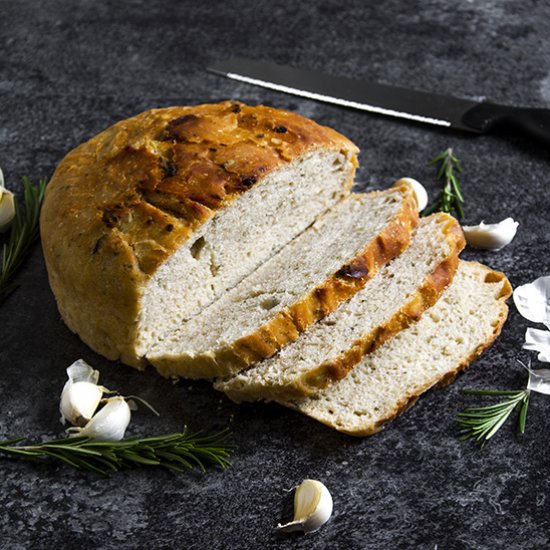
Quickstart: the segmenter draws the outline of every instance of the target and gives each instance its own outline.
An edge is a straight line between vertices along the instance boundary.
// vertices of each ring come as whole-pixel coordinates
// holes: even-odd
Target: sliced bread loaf
[[[278,354],[239,374],[216,383],[215,387],[237,402],[259,399],[293,399],[312,394],[342,378],[368,353],[373,351],[392,336],[419,318],[426,309],[433,305],[444,290],[452,282],[458,263],[458,254],[464,245],[464,238],[459,223],[449,215],[439,213],[423,219],[414,233],[409,246],[403,253],[380,270],[366,286],[332,313],[311,327],[294,342],[282,349]]]
[[[400,185],[386,191],[352,195],[341,202],[277,254],[234,288],[200,314],[163,338],[146,356],[163,375],[199,378],[227,376],[273,354],[288,343],[293,341],[311,324],[327,315],[364,286],[367,280],[373,277],[380,267],[402,252],[408,245],[412,231],[418,222],[415,198],[409,185]]]
[[[219,104],[155,109],[117,123],[70,152],[60,163],[48,186],[41,215],[41,236],[50,283],[64,321],[92,348],[103,355],[136,366],[145,365],[143,356],[159,336],[197,313],[236,284],[312,224],[316,218],[348,194],[355,173],[357,148],[340,134],[296,114],[262,106],[250,107],[234,101]]]
[[[399,333],[373,353],[368,355],[342,380],[310,397],[280,402],[342,432],[357,436],[367,436],[379,431],[385,424],[414,404],[420,395],[431,387],[448,384],[495,340],[506,319],[508,309],[505,302],[513,290],[505,276],[480,264],[461,261],[452,284],[433,307],[423,315],[420,321]]]

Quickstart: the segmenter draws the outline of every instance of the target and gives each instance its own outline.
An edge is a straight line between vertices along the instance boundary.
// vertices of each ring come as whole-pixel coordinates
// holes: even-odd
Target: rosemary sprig
[[[527,388],[523,390],[508,391],[490,390],[464,390],[468,394],[490,396],[506,396],[506,399],[495,404],[482,407],[471,407],[466,409],[457,415],[457,421],[462,428],[460,431],[461,439],[466,440],[471,438],[475,438],[477,442],[481,442],[481,448],[489,441],[502,426],[515,409],[519,407],[518,426],[519,431],[523,434],[525,430],[526,417],[529,403],[530,392]]]
[[[0,442],[0,452],[20,458],[38,461],[49,459],[59,460],[75,468],[94,472],[104,475],[131,467],[140,466],[158,466],[179,472],[195,468],[204,472],[208,463],[219,465],[222,469],[231,465],[229,458],[236,447],[228,442],[229,432],[225,430],[215,434],[206,436],[196,433],[189,435],[185,431],[145,438],[133,437],[114,442],[94,440],[88,437],[74,437],[52,440],[33,445],[17,445],[25,438],[17,438]]]
[[[31,246],[38,236],[39,230],[39,216],[46,186],[48,179],[41,179],[38,185],[32,185],[27,177],[23,177],[24,197],[24,210],[20,206],[16,197],[15,200],[15,217],[11,228],[8,242],[3,245],[0,266],[0,304],[18,287],[11,282],[11,278],[24,261]]]
[[[448,148],[433,159],[427,164],[434,165],[440,164],[436,178],[443,181],[443,185],[441,189],[439,198],[425,209],[422,214],[426,216],[436,211],[440,211],[452,214],[456,212],[456,216],[459,220],[464,218],[464,212],[462,206],[464,201],[455,172],[461,173],[462,169],[459,160],[454,154],[452,148]]]

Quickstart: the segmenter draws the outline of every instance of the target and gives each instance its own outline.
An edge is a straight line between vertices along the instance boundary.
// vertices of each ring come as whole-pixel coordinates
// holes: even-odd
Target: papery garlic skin
[[[527,390],[536,392],[542,394],[546,395],[550,395],[550,369],[538,369],[535,371],[529,370],[529,378],[527,388]]]
[[[426,207],[428,203],[428,196],[427,192],[425,188],[421,183],[414,179],[409,177],[405,177],[396,181],[395,185],[402,183],[406,183],[410,185],[413,189],[418,208],[419,211],[423,211]]]
[[[486,224],[482,221],[478,226],[462,226],[467,244],[474,248],[488,250],[500,250],[512,241],[516,234],[519,223],[510,217],[498,223],[494,224]]]
[[[123,437],[131,419],[131,409],[123,396],[117,396],[106,399],[106,404],[100,409],[83,428],[70,428],[71,435],[85,436],[103,441],[120,441]]]
[[[82,359],[78,359],[66,369],[69,380],[73,382],[73,383],[83,381],[91,382],[97,384],[99,377],[99,371],[92,367]]]
[[[284,525],[278,524],[277,529],[285,532],[298,531],[302,531],[306,533],[313,532],[317,530],[328,521],[332,514],[333,506],[333,502],[330,493],[324,484],[316,480],[306,479],[297,487],[294,499],[294,520]]]
[[[97,385],[99,377],[99,372],[95,370],[83,360],[79,359],[66,369],[68,379],[64,386],[61,394],[60,403],[61,421],[64,425],[67,421],[74,425],[80,426],[84,426],[93,415],[99,404],[103,394],[107,389]]]
[[[537,278],[534,282],[517,287],[513,293],[513,299],[517,309],[522,316],[528,320],[538,323],[543,323],[546,327],[550,329],[550,276],[545,276]]]
[[[12,192],[6,189],[4,185],[4,178],[1,168],[0,171],[0,233],[3,233],[8,230],[15,216],[16,211],[15,206],[15,198]]]
[[[529,327],[526,331],[525,342],[522,349],[539,352],[538,359],[541,362],[550,362],[550,331],[546,330],[541,330]]]

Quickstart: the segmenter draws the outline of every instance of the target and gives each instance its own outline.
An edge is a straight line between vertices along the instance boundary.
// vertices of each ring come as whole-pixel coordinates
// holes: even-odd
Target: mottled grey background
[[[275,405],[235,406],[205,383],[171,382],[109,362],[91,352],[61,323],[47,280],[40,249],[38,245],[17,279],[21,287],[0,309],[0,436],[56,437],[61,434],[57,406],[66,366],[81,356],[101,370],[102,382],[127,394],[139,394],[161,410],[159,420],[143,410],[135,414],[130,433],[150,434],[176,430],[186,423],[193,429],[231,426],[238,447],[232,469],[178,475],[145,469],[121,473],[107,480],[61,467],[0,460],[0,548],[42,548],[285,548],[380,549],[549,548],[549,399],[533,396],[525,437],[517,437],[510,422],[484,451],[458,441],[453,417],[473,400],[463,394],[463,388],[520,388],[527,376],[514,360],[529,356],[520,350],[527,323],[513,309],[500,341],[451,387],[425,395],[410,412],[370,439],[356,441]],[[498,102],[550,107],[550,7],[543,1],[320,1],[316,2],[250,1],[16,1],[0,0],[0,162],[10,186],[17,188],[23,174],[35,180],[50,174],[67,151],[119,119],[152,107],[234,98],[253,103],[262,102],[297,111],[338,129],[356,142],[362,150],[359,180],[363,188],[389,186],[398,176],[415,176],[435,194],[434,172],[425,162],[441,149],[452,145],[465,166],[462,178],[468,222],[496,221],[510,215],[521,222],[516,240],[501,253],[465,253],[507,273],[515,286],[550,272],[549,156],[546,150],[517,136],[475,138],[300,99],[219,78],[204,71],[209,62],[238,55],[467,97],[486,97]],[[329,524],[313,536],[278,536],[272,527],[290,514],[288,489],[306,477],[322,479],[334,495],[334,514]]]

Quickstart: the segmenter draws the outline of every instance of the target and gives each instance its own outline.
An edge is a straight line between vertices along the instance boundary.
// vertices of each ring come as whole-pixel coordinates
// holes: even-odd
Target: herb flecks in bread
[[[458,265],[458,254],[464,246],[464,239],[458,222],[447,214],[439,213],[423,219],[413,235],[409,247],[400,255],[384,267],[355,295],[331,314],[313,326],[296,341],[282,349],[280,353],[229,379],[219,381],[215,387],[237,402],[258,399],[292,399],[310,395],[343,378],[361,361],[364,355],[373,352],[388,340],[421,317],[425,310],[434,305],[441,294],[452,281]]]
[[[290,342],[294,341],[315,322],[329,314],[363,287],[388,262],[405,250],[410,241],[412,231],[418,222],[415,199],[409,186],[399,186],[386,191],[352,195],[341,202],[272,258],[216,302],[158,343],[147,356],[163,375],[200,378],[230,375],[274,354]]]
[[[494,341],[506,320],[508,309],[505,302],[511,293],[511,287],[505,276],[478,263],[461,261],[452,284],[433,307],[425,313],[419,321],[399,333],[373,353],[368,355],[341,381],[309,397],[280,402],[342,432],[357,436],[366,436],[377,432],[387,423],[413,405],[421,394],[433,387],[447,385]]]
[[[262,106],[251,107],[235,102],[224,102],[219,104],[155,109],[120,122],[73,150],[62,160],[49,184],[41,217],[41,235],[50,282],[64,321],[93,349],[111,359],[118,359],[135,366],[145,365],[144,354],[158,338],[203,309],[277,252],[349,192],[355,171],[357,148],[340,134],[296,114]]]

